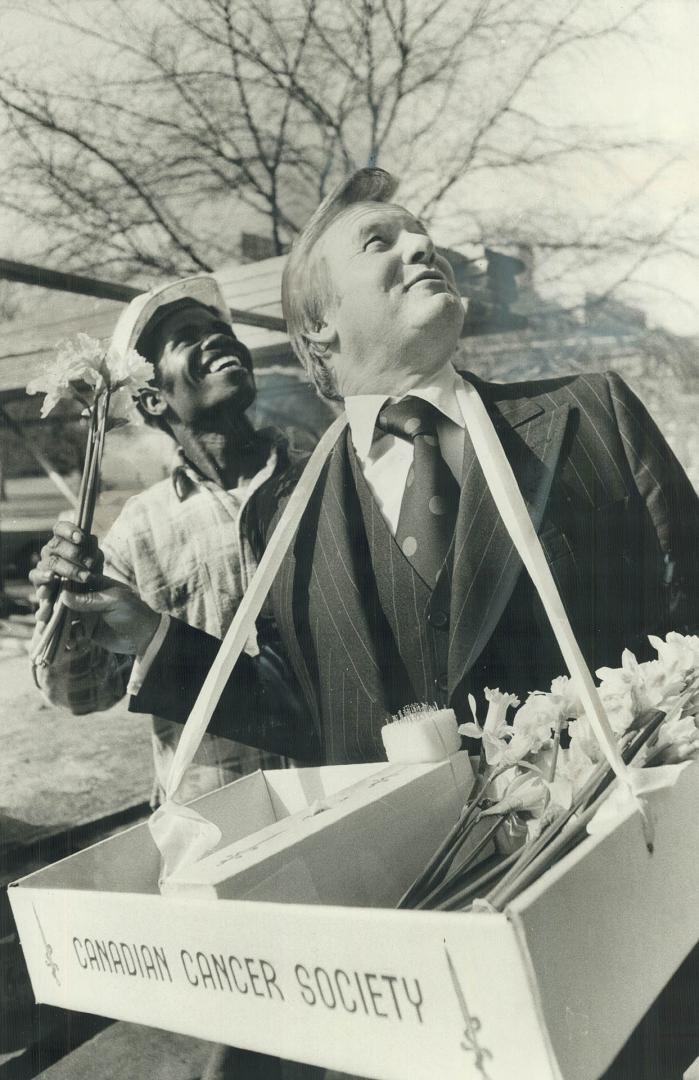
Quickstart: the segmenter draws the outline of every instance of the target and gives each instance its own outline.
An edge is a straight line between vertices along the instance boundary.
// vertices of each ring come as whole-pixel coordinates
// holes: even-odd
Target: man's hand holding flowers
[[[83,471],[80,489],[77,523],[58,522],[52,538],[42,551],[40,562],[30,576],[36,588],[39,604],[32,653],[34,663],[45,667],[51,664],[59,647],[68,647],[73,620],[69,620],[65,609],[100,614],[91,630],[96,641],[112,652],[139,654],[150,640],[158,624],[158,616],[123,586],[102,576],[103,559],[90,532],[99,488],[101,460],[107,431],[132,419],[136,412],[134,400],[153,377],[153,366],[132,349],[119,353],[85,334],[78,334],[76,340],[62,343],[53,364],[27,387],[28,394],[45,393],[41,414],[45,418],[62,399],[77,402],[89,422]]]
[[[41,640],[53,607],[52,597],[56,581],[61,580],[80,586],[80,592],[64,591],[63,605],[71,610],[85,616],[95,616],[90,635],[97,643],[111,652],[132,655],[143,655],[159,624],[160,616],[126,586],[100,573],[104,561],[95,537],[85,534],[76,524],[60,520],[54,527],[52,539],[42,549],[40,561],[29,577],[36,588],[39,607],[36,618],[35,641]]]

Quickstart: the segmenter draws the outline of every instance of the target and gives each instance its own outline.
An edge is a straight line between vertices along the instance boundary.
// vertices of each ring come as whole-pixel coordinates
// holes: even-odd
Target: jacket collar
[[[345,398],[344,404],[352,437],[352,441],[360,462],[364,462],[370,456],[378,414],[387,401],[398,401],[409,396],[420,397],[434,405],[439,412],[463,429],[464,423],[461,401],[463,393],[463,381],[450,363],[446,363],[442,369],[429,379],[410,389],[407,393],[391,397],[387,395],[356,395]]]

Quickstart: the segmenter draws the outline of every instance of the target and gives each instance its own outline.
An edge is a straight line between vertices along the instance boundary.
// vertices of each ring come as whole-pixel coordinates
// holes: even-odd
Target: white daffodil
[[[514,718],[512,726],[513,732],[513,740],[520,736],[529,740],[531,752],[536,752],[547,742],[553,732],[563,721],[560,705],[552,695],[541,692],[535,691],[530,693],[526,701],[518,710]]]
[[[598,669],[596,673],[600,681],[599,693],[612,729],[617,736],[623,734],[637,717],[650,706],[646,696],[642,670],[636,658],[628,649],[623,651],[621,668],[614,669],[605,667]]]
[[[95,355],[94,350],[78,340],[74,343],[65,343],[58,348],[57,355],[40,376],[30,381],[26,388],[28,394],[44,393],[46,397],[42,405],[41,415],[44,419],[61,399],[73,399],[85,406],[89,405],[85,395],[103,386],[103,377],[99,366],[104,354]],[[78,335],[79,339],[87,335]]]
[[[499,766],[504,762],[512,732],[507,720],[507,712],[510,707],[516,708],[520,704],[519,700],[515,695],[502,692],[498,689],[485,688],[484,694],[489,704],[482,734],[483,744],[486,760],[489,766]]]
[[[571,739],[569,748],[559,750],[556,771],[556,778],[564,779],[570,783],[574,793],[578,792],[590,777],[595,767],[596,759],[587,753],[582,741],[574,731],[571,723]],[[594,748],[599,756],[599,746],[594,735],[590,730],[590,736],[594,743]],[[581,721],[575,721],[576,725]]]
[[[683,747],[682,754],[689,756],[699,747],[698,717],[691,715],[681,715],[674,718],[667,719],[659,728],[657,739],[652,747],[644,748],[647,752],[647,756],[656,756],[660,750],[664,752],[659,756],[665,764],[674,754],[678,748]]]
[[[536,815],[542,813],[550,799],[549,789],[542,777],[529,771],[515,776],[503,794],[497,802],[481,812],[482,817],[525,811]]]
[[[695,730],[687,739],[670,744],[664,747],[658,759],[654,764],[661,765],[679,764],[699,756],[699,730]]]
[[[108,426],[110,429],[125,423],[131,422],[137,419],[139,416],[132,393],[126,386],[122,386],[111,393],[109,403],[109,421]]]
[[[468,701],[471,712],[474,719],[458,726],[459,735],[476,739],[482,739],[483,727],[478,721],[476,702],[475,698],[472,694],[468,694]]]
[[[130,349],[123,353],[117,353],[110,349],[106,357],[106,364],[110,385],[114,391],[121,388],[127,389],[134,393],[149,383],[153,377],[154,373],[153,365],[142,357],[136,350]]]
[[[584,711],[581,699],[576,685],[569,676],[560,676],[552,680],[550,694],[557,705],[561,718],[564,722],[579,717]]]
[[[671,632],[666,635],[665,641],[658,637],[650,635],[649,641],[658,654],[659,660],[669,668],[675,668],[685,677],[699,671],[699,635],[682,635],[675,632]]]
[[[485,688],[484,695],[488,703],[487,715],[482,728],[478,723],[474,698],[469,694],[469,702],[473,714],[476,719],[475,723],[467,723],[459,726],[459,733],[472,738],[482,738],[487,765],[499,766],[507,749],[512,730],[506,720],[508,708],[520,706],[519,700],[515,695],[502,692],[498,689]]]
[[[571,742],[571,749],[574,745],[577,753],[578,751],[594,764],[600,761],[602,756],[598,740],[587,717],[583,716],[571,722],[568,729]]]
[[[89,412],[94,406],[98,395],[107,388],[115,392],[123,388],[134,394],[153,378],[153,367],[133,349],[121,354],[106,352],[100,341],[83,333],[78,333],[75,339],[64,342],[57,346],[57,355],[41,375],[30,381],[26,388],[27,394],[45,393],[41,412],[42,418],[46,417],[60,400],[71,399],[77,401]],[[119,407],[123,413],[123,402]]]
[[[643,684],[643,697],[647,708],[656,708],[661,704],[665,706],[684,690],[685,678],[678,665],[665,663],[659,660],[645,662],[639,665],[639,670]]]

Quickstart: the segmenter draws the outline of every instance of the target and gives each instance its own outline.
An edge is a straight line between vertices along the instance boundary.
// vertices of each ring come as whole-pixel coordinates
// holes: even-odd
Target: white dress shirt
[[[390,397],[386,395],[358,395],[347,397],[344,403],[353,442],[362,471],[391,532],[395,535],[408,473],[413,461],[414,451],[412,442],[390,434],[384,434],[374,438],[376,422],[381,408],[389,401],[395,402],[409,396],[419,397],[431,403],[441,413],[436,426],[442,456],[457,481],[461,486],[465,430],[463,404],[466,394],[462,379],[448,362],[439,372],[399,397]]]

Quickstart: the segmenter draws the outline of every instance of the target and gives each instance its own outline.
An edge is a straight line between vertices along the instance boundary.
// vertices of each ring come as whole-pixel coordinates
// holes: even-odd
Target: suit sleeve
[[[265,641],[258,656],[241,655],[220,697],[207,731],[259,749],[308,761],[317,760],[319,751],[315,730],[305,710],[293,676],[275,642]],[[220,640],[172,617],[165,640],[151,663],[139,692],[130,699],[129,711],[155,714],[179,723],[185,724],[221,644]]]
[[[696,554],[699,544],[699,496],[656,424],[641,402],[616,373],[610,371],[607,375],[613,405],[625,453],[636,486],[645,504],[655,530],[664,560],[664,586],[666,590],[668,628],[688,635],[699,632],[699,559]]]

